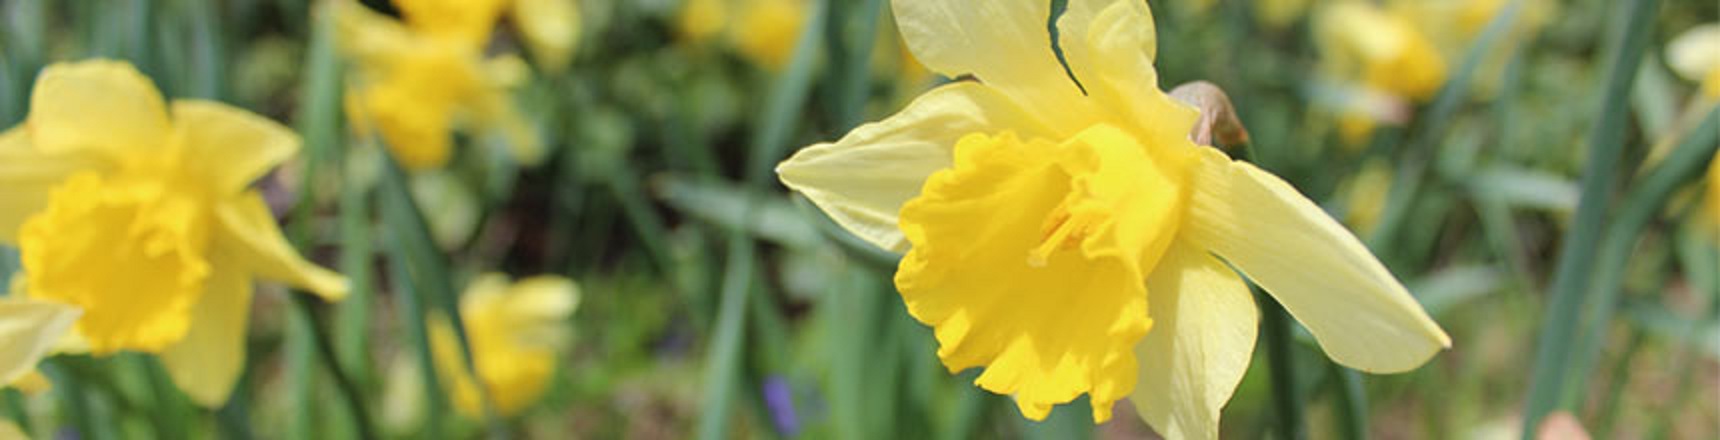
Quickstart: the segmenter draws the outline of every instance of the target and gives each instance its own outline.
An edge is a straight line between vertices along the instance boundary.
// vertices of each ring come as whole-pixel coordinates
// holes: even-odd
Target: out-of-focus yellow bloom
[[[1714,227],[1709,230],[1714,233],[1716,238],[1720,240],[1720,154],[1717,154],[1711,161],[1706,181],[1707,185],[1706,197],[1707,209],[1709,220]]]
[[[546,389],[556,364],[557,351],[566,335],[564,323],[576,308],[580,297],[578,288],[572,281],[562,277],[544,276],[525,279],[511,285],[504,274],[487,274],[474,281],[461,298],[460,309],[478,374],[499,415],[508,416],[516,414],[537,400]],[[457,408],[469,416],[482,417],[482,396],[465,366],[456,334],[447,321],[438,316],[431,319],[432,346],[439,371],[453,396]]]
[[[1305,14],[1311,0],[1255,0],[1255,16],[1265,25],[1272,28],[1284,28]]]
[[[1367,234],[1372,232],[1382,214],[1392,182],[1392,170],[1385,162],[1376,159],[1365,162],[1359,173],[1344,183],[1343,192],[1346,196],[1347,208],[1344,220],[1360,233]]]
[[[575,0],[513,0],[510,15],[534,58],[545,72],[557,73],[565,69],[571,60],[575,47],[579,44],[582,25],[578,6]]]
[[[72,326],[82,312],[75,307],[55,302],[35,300],[13,296],[0,298],[0,388],[17,387],[28,392],[43,387],[45,381],[35,370],[36,363],[46,355],[58,340],[70,331]]]
[[[1705,97],[1710,100],[1720,99],[1720,23],[1710,23],[1693,27],[1681,33],[1667,46],[1666,57],[1669,65],[1676,73],[1688,80],[1698,82]]]
[[[1383,9],[1371,3],[1356,1],[1345,1],[1329,5],[1321,11],[1316,24],[1316,36],[1326,68],[1339,78],[1352,78],[1366,87],[1415,100],[1424,100],[1432,97],[1446,79],[1446,60],[1434,44],[1408,16]]]
[[[677,25],[681,38],[697,44],[707,43],[722,33],[728,19],[728,6],[726,0],[685,0],[678,16]]]
[[[894,279],[913,317],[935,328],[941,360],[952,372],[980,366],[979,387],[1013,397],[1025,417],[1042,420],[1055,405],[1089,394],[1095,421],[1107,420],[1114,401],[1130,395],[1143,418],[1168,438],[1215,438],[1218,415],[1251,360],[1258,313],[1237,268],[1264,287],[1310,330],[1329,355],[1342,364],[1372,372],[1400,372],[1420,366],[1450,340],[1358,240],[1292,187],[1266,171],[1189,140],[1198,112],[1161,92],[1154,67],[1155,29],[1146,3],[1133,0],[1072,0],[1056,24],[1068,72],[1053,53],[1047,26],[1049,3],[1036,1],[895,0],[894,13],[909,47],[931,69],[947,77],[976,76],[928,91],[891,118],[854,129],[839,141],[805,147],[776,169],[783,182],[806,196],[847,230],[884,249],[905,253]]]
[[[353,90],[348,96],[347,113],[358,131],[379,133],[391,151],[404,167],[416,170],[436,168],[446,163],[452,152],[452,131],[457,127],[472,126],[503,135],[521,163],[536,164],[544,154],[534,131],[514,107],[509,91],[529,76],[522,60],[512,56],[483,58],[483,38],[473,37],[467,17],[445,18],[441,15],[464,9],[444,5],[447,1],[401,4],[408,21],[404,24],[352,2],[338,2],[334,8],[341,50],[357,64]],[[487,9],[469,5],[471,15],[490,16],[489,25],[495,20]]]
[[[218,102],[179,99],[169,106],[148,79],[127,63],[101,60],[50,65],[37,77],[27,122],[0,135],[0,241],[17,244],[21,252],[26,296],[75,306],[83,311],[74,328],[92,354],[103,355],[123,350],[159,353],[174,380],[197,402],[211,406],[224,402],[243,365],[245,328],[254,277],[285,282],[335,301],[347,293],[346,279],[303,260],[284,239],[260,193],[248,185],[296,153],[301,143],[295,134],[277,123]]]
[[[806,22],[808,10],[805,0],[748,0],[741,12],[734,37],[736,46],[747,57],[770,69],[779,69],[787,64]]]
[[[805,0],[687,0],[683,5],[679,18],[679,33],[690,42],[703,44],[718,36],[726,36],[730,44],[750,61],[767,69],[776,70],[786,65],[808,17],[809,9]]]

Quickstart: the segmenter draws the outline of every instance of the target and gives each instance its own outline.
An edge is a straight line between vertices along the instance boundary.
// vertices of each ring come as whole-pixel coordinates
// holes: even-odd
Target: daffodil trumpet
[[[300,139],[284,125],[218,102],[195,100],[166,101],[148,78],[123,61],[93,60],[50,65],[40,73],[33,89],[26,122],[0,134],[0,242],[19,247],[23,272],[13,284],[13,295],[73,307],[81,312],[60,349],[83,351],[100,356],[126,351],[159,354],[173,381],[197,403],[211,407],[223,404],[244,367],[246,330],[254,278],[276,280],[334,301],[348,292],[347,279],[304,260],[284,238],[260,192],[249,185],[298,152]]]
[[[1450,344],[1450,339],[1360,241],[1283,179],[1190,139],[1201,114],[1160,89],[1153,63],[1157,43],[1151,13],[1144,1],[1132,0],[1071,0],[1056,23],[1063,64],[1055,54],[1048,29],[1049,3],[1039,1],[895,0],[893,12],[909,48],[927,67],[949,78],[973,77],[931,89],[891,117],[855,129],[837,141],[805,147],[776,168],[782,183],[804,195],[847,230],[881,248],[904,254],[893,280],[913,317],[934,329],[942,362],[952,372],[981,367],[976,385],[1012,397],[1025,417],[1042,420],[1054,406],[1088,394],[1096,423],[1110,419],[1113,402],[1129,396],[1141,417],[1167,438],[1215,438],[1221,409],[1243,375],[1253,351],[1258,314],[1242,274],[1257,283],[1303,324],[1335,362],[1366,372],[1387,373],[1413,370]]]

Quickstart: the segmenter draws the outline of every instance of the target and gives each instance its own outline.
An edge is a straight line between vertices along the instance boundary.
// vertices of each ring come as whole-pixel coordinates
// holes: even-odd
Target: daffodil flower
[[[687,0],[683,4],[678,23],[680,35],[693,43],[703,43],[725,34],[735,49],[748,60],[767,69],[776,70],[786,65],[808,16],[809,10],[805,0]]]
[[[1352,78],[1366,87],[1413,100],[1430,99],[1446,79],[1447,62],[1434,43],[1410,17],[1367,2],[1357,1],[1335,2],[1322,9],[1316,21],[1316,40],[1320,48],[1324,66],[1339,78]]]
[[[547,388],[566,331],[563,324],[576,308],[580,297],[578,287],[569,279],[550,276],[533,277],[512,284],[504,274],[487,274],[475,280],[461,297],[460,308],[477,373],[499,415],[506,417],[517,414],[539,398]],[[482,417],[482,395],[465,365],[457,336],[447,321],[438,315],[430,320],[432,349],[437,367],[454,398],[456,408],[471,417]]]
[[[83,311],[74,326],[75,335],[92,354],[104,355],[126,350],[159,354],[175,382],[200,404],[214,406],[224,402],[243,367],[245,334],[253,277],[281,281],[334,301],[348,293],[346,279],[303,260],[284,239],[260,193],[248,185],[296,153],[301,143],[295,134],[277,123],[222,103],[180,99],[168,105],[148,78],[124,62],[97,60],[50,65],[37,78],[26,123],[0,134],[0,241],[20,247],[24,282],[15,284],[28,298],[71,305]]]
[[[485,59],[482,48],[501,4],[493,1],[472,2],[412,1],[400,3],[406,23],[373,12],[356,2],[338,2],[334,8],[341,50],[357,64],[353,93],[348,94],[347,113],[359,132],[377,131],[393,154],[407,169],[420,170],[437,168],[447,163],[452,153],[453,129],[469,125],[497,133],[506,138],[516,157],[523,163],[534,164],[542,160],[543,150],[531,126],[515,109],[509,92],[529,75],[523,61],[511,55]],[[493,3],[495,8],[481,7]]]
[[[1050,46],[1047,1],[896,0],[893,11],[908,46],[925,65],[946,77],[975,77],[935,88],[883,121],[860,126],[836,142],[808,146],[777,167],[785,185],[802,193],[847,230],[884,249],[905,253],[894,279],[911,315],[934,328],[942,362],[951,372],[980,367],[977,386],[1012,397],[1026,418],[1044,419],[1052,407],[1088,393],[1096,423],[1109,419],[1114,401],[1131,395],[1141,416],[1167,438],[1213,438],[1220,410],[1244,373],[1254,344],[1258,311],[1239,271],[1267,290],[1307,327],[1329,356],[1344,365],[1371,372],[1401,372],[1416,368],[1449,344],[1449,339],[1390,273],[1353,236],[1290,185],[1266,171],[1189,140],[1199,114],[1161,91],[1153,64],[1156,43],[1151,12],[1139,0],[1071,0],[1055,24],[1068,73]]]

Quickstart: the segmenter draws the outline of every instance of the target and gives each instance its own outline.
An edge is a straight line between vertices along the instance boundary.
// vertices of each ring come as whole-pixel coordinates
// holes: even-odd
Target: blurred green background
[[[8,389],[0,408],[43,438],[471,438],[1138,438],[1152,433],[1124,407],[1112,422],[1093,427],[1084,401],[1058,407],[1044,423],[1024,420],[1007,399],[972,387],[975,371],[951,375],[939,364],[931,331],[908,316],[890,280],[897,258],[851,237],[776,182],[772,167],[794,150],[888,115],[940,80],[905,58],[885,0],[792,1],[796,25],[719,18],[726,29],[700,37],[681,0],[579,0],[581,38],[567,69],[551,73],[537,65],[513,98],[549,150],[542,164],[522,165],[486,137],[463,135],[447,168],[408,176],[389,166],[375,140],[353,134],[342,114],[346,69],[324,4],[291,0],[0,0],[0,124],[22,122],[34,76],[46,63],[95,57],[128,59],[169,96],[210,98],[242,106],[300,130],[305,154],[262,184],[301,251],[354,279],[355,295],[337,305],[262,290],[253,309],[248,372],[228,406],[211,412],[191,405],[145,355],[55,357],[44,365],[56,388],[32,397]],[[1436,95],[1398,101],[1401,114],[1346,130],[1351,90],[1323,52],[1315,19],[1321,0],[1154,1],[1162,88],[1201,79],[1225,88],[1252,137],[1256,160],[1349,223],[1453,337],[1453,348],[1411,374],[1361,377],[1331,364],[1303,331],[1291,352],[1297,415],[1275,408],[1264,343],[1223,416],[1225,438],[1283,438],[1288,429],[1312,438],[1517,438],[1543,345],[1569,344],[1564,380],[1554,380],[1550,407],[1570,413],[1595,438],[1713,438],[1720,433],[1720,278],[1713,223],[1700,214],[1703,163],[1667,172],[1663,158],[1713,157],[1714,102],[1667,66],[1665,48],[1683,29],[1720,20],[1720,4],[1708,0],[1508,2],[1468,25],[1427,16],[1418,26],[1438,41],[1447,69]],[[583,298],[549,392],[523,415],[487,421],[460,417],[422,388],[413,328],[476,274],[564,274],[581,284]],[[1595,190],[1603,205],[1604,243],[1569,309],[1550,306],[1567,228],[1582,221],[1578,199]],[[1616,183],[1590,188],[1581,179],[1604,125],[1621,135]],[[486,51],[519,54],[523,44],[504,20]],[[1611,71],[1634,70],[1618,102],[1604,104]],[[1626,19],[1647,2],[1647,27],[1631,28]],[[0,252],[0,269],[16,269],[16,253]],[[1621,44],[1630,29],[1644,40]]]

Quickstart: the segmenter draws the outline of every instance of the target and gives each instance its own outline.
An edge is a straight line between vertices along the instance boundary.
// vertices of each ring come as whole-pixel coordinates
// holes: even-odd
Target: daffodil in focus
[[[580,296],[577,286],[566,278],[548,276],[532,277],[512,284],[504,274],[487,274],[475,280],[461,297],[460,308],[479,381],[475,381],[467,371],[457,336],[448,320],[431,318],[431,343],[437,367],[458,409],[471,417],[483,416],[483,395],[476,386],[481,381],[498,414],[505,417],[517,414],[534,402],[546,391],[557,362],[557,353],[567,333],[564,323],[577,307]]]
[[[1700,84],[1701,94],[1708,100],[1720,100],[1720,23],[1710,23],[1696,26],[1682,32],[1672,40],[1666,51],[1667,62],[1674,72],[1686,79]]]
[[[348,94],[347,113],[359,132],[377,132],[398,161],[408,169],[421,170],[441,167],[451,158],[454,130],[470,128],[505,139],[518,160],[529,165],[540,162],[544,153],[532,127],[514,107],[510,93],[529,76],[529,70],[518,57],[505,55],[486,59],[483,51],[489,34],[505,3],[498,1],[413,0],[399,3],[405,23],[375,12],[353,1],[336,2],[334,9],[341,49],[356,65],[352,92]]]
[[[1153,64],[1156,41],[1147,3],[1133,0],[1071,0],[1055,24],[1068,70],[1057,60],[1048,30],[1048,1],[897,0],[892,3],[896,20],[914,56],[948,78],[975,77],[935,88],[883,121],[860,126],[836,142],[809,146],[778,166],[779,177],[855,235],[889,251],[905,252],[894,279],[912,317],[934,328],[941,360],[951,372],[982,367],[976,385],[1012,397],[1025,417],[1042,420],[1054,406],[1088,394],[1096,423],[1110,419],[1113,402],[1131,396],[1140,416],[1167,438],[1214,438],[1219,413],[1245,371],[1253,349],[1258,311],[1239,271],[1266,289],[1308,328],[1329,356],[1344,365],[1370,372],[1402,372],[1418,367],[1450,343],[1448,338],[1390,273],[1347,231],[1282,179],[1189,139],[1199,114],[1161,91]]]
[[[159,354],[174,381],[198,403],[211,407],[224,402],[243,367],[247,316],[255,277],[283,282],[334,301],[348,293],[346,279],[303,260],[285,240],[260,193],[248,185],[296,154],[301,142],[293,132],[272,121],[222,103],[194,100],[165,101],[149,79],[124,62],[97,60],[50,65],[37,77],[26,122],[0,135],[0,241],[20,248],[24,281],[13,283],[29,299],[70,305],[82,311],[74,326],[76,339],[95,356],[131,351]]]
[[[787,64],[809,12],[807,0],[685,0],[678,20],[679,34],[690,42],[702,44],[723,36],[746,59],[766,69],[776,70]]]

